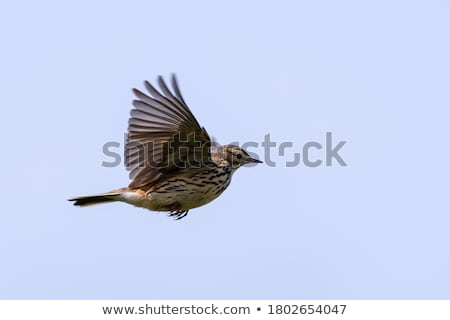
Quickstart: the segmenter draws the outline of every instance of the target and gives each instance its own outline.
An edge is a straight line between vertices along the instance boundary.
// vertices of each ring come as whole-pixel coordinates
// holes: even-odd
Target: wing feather
[[[140,188],[153,185],[166,175],[185,168],[179,164],[205,163],[210,161],[210,152],[211,140],[206,130],[201,127],[182,97],[175,75],[172,75],[172,84],[174,93],[169,89],[161,76],[157,77],[161,93],[147,81],[143,82],[148,94],[137,89],[133,89],[136,98],[133,102],[134,109],[131,109],[128,130],[128,136],[125,148],[125,165],[130,172],[129,176],[132,181],[128,187],[133,188]]]

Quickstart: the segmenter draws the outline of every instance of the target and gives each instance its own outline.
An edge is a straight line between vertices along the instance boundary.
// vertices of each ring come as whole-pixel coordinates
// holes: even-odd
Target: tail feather
[[[68,201],[74,201],[74,205],[82,207],[111,202],[118,201],[117,197],[121,195],[121,193],[114,192],[116,193],[108,193],[96,195],[88,196],[84,196],[76,197],[68,199]]]

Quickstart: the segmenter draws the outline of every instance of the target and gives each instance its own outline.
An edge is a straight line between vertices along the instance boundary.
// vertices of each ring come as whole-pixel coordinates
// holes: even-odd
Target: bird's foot
[[[173,210],[175,211],[171,211],[169,214],[170,217],[174,217],[174,220],[179,220],[187,216],[189,210]]]

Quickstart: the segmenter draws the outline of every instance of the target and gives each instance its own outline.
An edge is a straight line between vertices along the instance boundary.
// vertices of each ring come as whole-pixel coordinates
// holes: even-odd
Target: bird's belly
[[[205,205],[218,197],[225,189],[229,183],[229,179],[223,183],[211,183],[207,182],[203,183],[190,181],[186,181],[179,179],[175,179],[173,180],[169,180],[157,186],[150,191],[147,196],[151,210],[162,211],[187,210]]]

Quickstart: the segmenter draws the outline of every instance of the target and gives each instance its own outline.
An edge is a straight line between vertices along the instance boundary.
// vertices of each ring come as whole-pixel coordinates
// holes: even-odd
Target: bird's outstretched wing
[[[137,188],[152,185],[167,174],[190,167],[200,166],[205,163],[210,161],[210,152],[211,140],[206,130],[200,126],[186,104],[179,89],[175,75],[172,75],[172,85],[174,93],[168,88],[161,76],[158,77],[158,82],[161,92],[156,89],[147,81],[143,82],[150,95],[136,89],[132,89],[137,98],[133,101],[134,109],[132,109],[129,121],[127,141],[125,147],[125,167],[130,171],[129,176],[132,181],[128,187]]]

